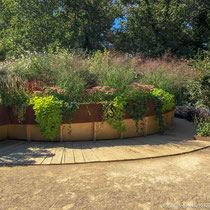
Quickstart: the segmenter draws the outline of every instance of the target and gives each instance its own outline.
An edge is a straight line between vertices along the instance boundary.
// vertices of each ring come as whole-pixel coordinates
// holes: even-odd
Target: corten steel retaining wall
[[[103,120],[103,108],[102,104],[81,104],[79,107],[78,113],[74,113],[74,116],[72,121],[70,122],[74,123],[78,123],[95,122],[102,122]],[[12,124],[37,124],[35,120],[35,113],[32,107],[29,106],[26,110],[24,121],[20,122],[18,122],[17,117],[15,114],[14,108],[9,108],[9,123]],[[148,109],[146,113],[146,116],[151,116],[156,115],[155,110],[155,106],[153,101],[149,101],[148,104]],[[70,123],[69,122],[68,117],[64,117],[63,119],[63,123],[66,124]],[[129,119],[132,117],[127,114],[125,114],[124,119]]]
[[[6,107],[0,106],[0,140],[2,140],[6,138],[7,138],[8,131],[9,117],[9,109]]]
[[[78,113],[74,113],[74,117],[71,124],[71,133],[69,127],[69,121],[67,117],[64,117],[62,126],[60,128],[58,136],[53,141],[66,141],[89,140],[112,139],[133,137],[152,134],[159,132],[159,126],[155,111],[155,106],[153,101],[148,101],[148,109],[145,116],[141,122],[140,120],[140,129],[137,133],[135,123],[128,114],[125,114],[124,120],[126,128],[126,132],[120,133],[115,129],[111,127],[108,123],[102,121],[103,112],[103,108],[101,104],[87,104],[89,105],[82,104],[80,105]],[[35,120],[35,115],[34,111],[32,107],[28,107],[25,114],[25,118],[23,122],[18,122],[17,118],[14,112],[14,108],[9,108],[0,106],[0,139],[15,139],[34,140],[49,141],[41,135],[39,128],[37,128]],[[166,126],[168,128],[172,125],[174,117],[174,109],[163,114]]]

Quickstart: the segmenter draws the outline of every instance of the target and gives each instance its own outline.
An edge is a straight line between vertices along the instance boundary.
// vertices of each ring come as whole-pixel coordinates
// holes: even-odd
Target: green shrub
[[[162,114],[167,111],[170,111],[175,105],[174,100],[174,96],[160,89],[156,89],[156,88],[152,91],[143,89],[129,88],[126,93],[117,97],[113,101],[107,102],[104,106],[104,120],[108,122],[112,127],[116,129],[120,132],[125,132],[125,128],[123,120],[125,113],[128,113],[136,123],[136,128],[138,132],[139,128],[139,122],[145,115],[148,107],[147,105],[149,100],[153,100],[155,104],[155,110],[157,114],[157,119],[158,117],[161,132],[164,132],[165,127],[164,120]]]
[[[167,112],[165,111],[170,111],[175,105],[174,100],[174,96],[172,94],[168,93],[163,90],[155,88],[152,92],[152,96],[156,96],[157,97],[161,100],[163,105],[162,106],[162,110],[161,108],[162,113]]]
[[[58,100],[54,97],[53,96],[45,97],[40,97],[34,96],[36,97],[31,98],[30,103],[32,105],[35,112],[36,117],[36,121],[38,124],[37,126],[39,127],[42,134],[45,138],[53,140],[58,134],[59,128],[61,126],[62,122],[62,111],[61,107],[62,105],[62,101]]]
[[[104,120],[108,122],[112,127],[118,130],[118,132],[125,132],[126,130],[124,123],[125,108],[126,102],[123,96],[119,96],[115,98],[114,99],[114,100],[110,102],[105,103],[103,107],[104,111],[104,117],[103,115]]]
[[[149,91],[145,91],[137,89],[133,88],[135,89],[132,89],[128,90],[127,97],[127,103],[125,107],[126,111],[132,118],[136,123],[136,129],[138,132],[139,128],[139,121],[142,120],[143,117],[146,113],[148,106],[147,108],[147,103],[149,99],[150,93]]]
[[[206,137],[210,137],[210,122],[207,122],[206,121],[199,123],[197,126],[197,135],[200,136]]]
[[[209,109],[197,109],[197,112],[195,113],[193,117],[194,117],[194,121],[197,131],[197,135],[201,136],[208,137],[210,136],[210,113]]]
[[[195,68],[198,72],[200,76],[200,77],[195,80],[191,80],[188,82],[188,86],[187,86],[191,104],[197,107],[198,108],[205,108],[209,109],[210,105],[210,52],[206,52],[202,55],[198,55],[194,61],[194,66]]]
[[[164,133],[165,129],[165,125],[163,115],[162,115],[163,113],[168,111],[172,109],[175,105],[174,100],[174,95],[168,93],[161,89],[159,89],[155,88],[152,92],[151,94],[151,98],[154,102],[155,104],[155,109],[158,120],[159,121],[160,133]]]
[[[0,97],[1,95],[2,100],[1,104],[4,106],[14,107],[14,113],[17,117],[18,122],[22,122],[24,119],[27,106],[28,108],[29,100],[30,100],[28,94],[24,91],[20,89],[19,90],[18,92],[7,91],[1,92]]]

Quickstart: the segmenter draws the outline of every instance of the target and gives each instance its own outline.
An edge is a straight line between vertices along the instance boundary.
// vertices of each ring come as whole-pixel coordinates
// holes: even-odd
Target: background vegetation
[[[178,56],[191,57],[198,53],[198,49],[208,49],[209,45],[210,29],[210,2],[207,0],[109,0],[79,0],[75,1],[63,0],[47,0],[43,1],[39,0],[35,1],[27,0],[23,1],[15,0],[0,0],[0,59],[13,55],[18,56],[26,51],[51,52],[55,52],[61,49],[66,49],[70,50],[75,49],[86,50],[91,52],[108,48],[113,49],[131,54],[138,53],[147,57],[159,57],[169,50],[174,54]]]

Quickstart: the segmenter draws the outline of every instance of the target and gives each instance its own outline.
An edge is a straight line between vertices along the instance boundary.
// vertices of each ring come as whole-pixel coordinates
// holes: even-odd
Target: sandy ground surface
[[[130,209],[141,209],[145,210],[150,209],[183,209],[183,207],[175,205],[207,205],[197,209],[210,209],[210,149],[206,149],[194,153],[178,156],[154,159],[123,162],[111,163],[95,163],[72,165],[44,166],[36,166],[0,167],[0,178],[1,182],[0,189],[0,209],[15,209],[19,210],[26,209],[65,209]],[[186,209],[196,209],[187,207]]]

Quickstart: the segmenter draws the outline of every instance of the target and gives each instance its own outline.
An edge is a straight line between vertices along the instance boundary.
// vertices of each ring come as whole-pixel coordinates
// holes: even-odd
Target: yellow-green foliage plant
[[[162,103],[163,103],[162,106],[162,110],[161,108],[162,113],[167,112],[165,111],[169,111],[175,106],[174,97],[173,95],[169,93],[164,91],[165,90],[155,88],[152,93],[153,96],[156,96],[161,99]]]
[[[165,90],[155,88],[152,92],[151,95],[151,99],[154,101],[155,105],[155,109],[158,121],[159,121],[160,133],[164,133],[165,129],[165,125],[163,117],[163,113],[171,110],[175,105],[174,95],[173,95],[169,93],[164,91]]]
[[[47,139],[53,140],[58,135],[59,127],[61,126],[62,122],[62,111],[61,107],[63,102],[59,100],[52,96],[46,97],[40,97],[36,96],[32,98],[31,97],[30,104],[34,106],[33,107],[34,111],[35,111],[36,119],[35,119],[38,124],[37,126],[39,127],[42,135]]]

